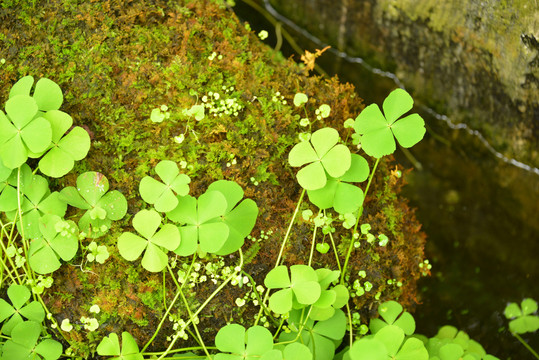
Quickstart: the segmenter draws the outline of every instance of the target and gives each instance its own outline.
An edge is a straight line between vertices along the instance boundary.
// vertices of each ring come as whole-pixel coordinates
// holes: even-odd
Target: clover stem
[[[342,272],[342,270],[340,262],[338,255],[337,249],[331,232],[328,233],[328,234],[330,238],[335,256],[337,265],[339,269],[340,272]]]
[[[302,193],[301,194],[289,225],[281,246],[276,263],[274,267],[275,269],[279,264],[284,251],[284,248],[288,240],[291,230],[300,207],[305,193],[305,189],[302,189]]]
[[[166,301],[166,282],[165,284],[166,274],[163,270],[163,304],[165,309],[167,308]]]
[[[260,305],[267,313],[271,313],[269,309],[263,303],[262,299],[260,295],[256,289],[256,283],[252,277],[251,276],[251,275],[246,272],[242,271],[242,275],[243,274],[249,278],[254,290],[255,290],[254,293]],[[277,322],[271,315],[270,318],[274,323],[274,324],[279,326],[280,327],[282,324],[282,322],[280,326]]]
[[[29,247],[28,242],[24,234],[24,226],[22,216],[21,195],[22,191],[21,190],[20,178],[21,174],[21,167],[19,167],[17,174],[17,201],[18,205],[17,212],[19,213],[20,229],[20,234],[23,245],[25,259],[29,259],[28,248]],[[33,276],[33,272],[30,267],[28,262],[25,262],[24,267],[26,275],[32,280],[34,280]],[[35,300],[35,293],[34,298]]]
[[[192,313],[190,309],[189,304],[186,299],[181,288],[180,287],[179,291],[190,318],[196,334],[200,344],[208,358],[208,359],[212,359],[201,337],[200,333],[196,324],[195,318]]]
[[[141,353],[145,351],[145,350],[153,341],[159,332],[166,318],[170,312],[174,304],[177,300],[180,295],[180,291],[183,287],[183,284],[182,284],[177,292],[169,307],[167,309],[156,329],[153,335],[149,340],[144,346],[141,351]],[[189,275],[194,264],[196,258],[196,254],[194,254],[193,257],[190,267],[188,268],[186,277],[189,276]],[[171,271],[170,267],[168,271]],[[172,276],[173,278],[174,280],[174,276]]]
[[[12,271],[8,269],[10,269],[6,264],[3,257],[0,257],[0,263],[2,266],[2,271],[0,274],[0,284],[3,283],[4,271],[5,269],[8,275],[14,283],[18,283],[22,285],[22,281],[19,276],[15,265],[10,257],[6,257],[11,266],[11,268],[15,274],[16,278],[12,275]],[[5,254],[7,253],[7,249],[4,243],[2,233],[6,234],[8,241],[8,247],[12,240],[12,235],[8,235],[4,229],[6,225],[2,224],[2,230],[0,233],[0,245],[2,249],[2,253]]]
[[[192,319],[197,317],[198,315],[208,304],[228,283],[242,271],[243,263],[243,254],[240,248],[239,250],[240,258],[240,263],[237,267],[241,268],[235,271],[212,293],[185,324],[186,328],[192,321]],[[174,345],[178,338],[180,334],[176,334],[167,348],[164,353],[163,353],[155,360],[160,360],[164,358],[164,356],[168,354]],[[153,341],[153,337],[145,347],[145,348]]]
[[[354,236],[357,232],[357,228],[363,211],[363,204],[358,211],[356,222],[352,234],[353,234],[350,243],[347,254],[345,258],[345,262],[341,274],[341,278],[340,282],[343,283],[346,270],[351,253],[353,248],[354,240]],[[377,158],[372,170],[366,187],[364,193],[364,198],[365,200],[369,189],[375,172],[379,163],[380,159],[381,158]]]
[[[347,301],[346,306],[347,311],[349,326],[349,332],[350,348],[352,345],[354,340],[353,337],[352,318],[349,304]]]
[[[517,333],[512,333],[512,335],[518,339],[526,348],[527,349],[533,354],[535,358],[539,359],[539,354],[524,341]]]
[[[313,232],[313,236],[311,244],[310,256],[309,257],[308,266],[312,266],[311,265],[314,251],[316,239],[316,233],[318,228],[319,227],[315,225],[314,231]]]

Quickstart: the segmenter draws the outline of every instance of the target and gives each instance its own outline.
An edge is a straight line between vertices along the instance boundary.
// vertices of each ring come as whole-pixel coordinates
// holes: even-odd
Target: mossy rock
[[[45,291],[44,300],[59,323],[66,318],[79,325],[81,316],[89,316],[90,305],[99,304],[100,329],[91,333],[77,328],[66,335],[80,354],[85,357],[106,334],[129,331],[141,346],[151,338],[165,310],[163,292],[168,305],[176,292],[170,274],[152,274],[143,269],[138,261],[128,262],[119,255],[116,244],[119,234],[131,229],[131,218],[141,209],[151,207],[140,199],[138,188],[141,178],[152,173],[155,165],[164,158],[187,165],[181,171],[191,176],[190,193],[198,197],[215,179],[235,180],[261,209],[252,236],[263,240],[259,242],[246,241],[243,250],[248,261],[245,270],[259,285],[272,267],[301,191],[286,160],[290,149],[298,141],[300,111],[292,105],[293,94],[304,91],[310,97],[306,109],[312,119],[319,105],[327,104],[332,108],[330,118],[316,123],[315,127],[332,126],[339,130],[343,139],[350,135],[342,125],[345,119],[356,117],[364,106],[352,86],[333,79],[306,76],[303,68],[264,45],[229,10],[210,1],[37,1],[33,4],[25,1],[4,2],[0,11],[0,54],[6,61],[0,68],[2,87],[0,97],[5,100],[12,84],[25,75],[51,78],[65,91],[62,110],[73,116],[75,125],[84,127],[92,137],[92,147],[86,159],[78,163],[71,173],[52,183],[57,189],[74,184],[77,176],[84,171],[99,171],[109,179],[112,188],[121,191],[128,200],[128,215],[96,242],[107,245],[111,256],[103,265],[85,262],[85,254],[79,253],[72,263],[55,272],[53,288]],[[354,250],[350,263],[350,282],[357,278],[358,271],[365,270],[374,288],[363,296],[352,299],[356,309],[365,316],[372,315],[379,301],[397,299],[410,309],[416,302],[416,282],[420,275],[419,263],[423,260],[424,237],[412,211],[398,194],[403,183],[392,160],[382,159],[366,201],[362,222],[371,223],[374,234],[384,233],[391,239],[387,247],[375,247],[370,251]],[[199,315],[201,334],[206,344],[212,344],[215,331],[231,320],[252,325],[259,308],[249,304],[238,308],[234,300],[243,297],[249,287],[226,286]],[[306,263],[309,255],[312,230],[308,224],[298,220],[285,253],[286,264]],[[206,117],[198,122],[182,111],[213,96],[238,104],[237,115],[206,111]],[[195,309],[218,287],[209,278],[186,291],[189,305]],[[168,318],[149,350],[164,350],[167,346],[167,337],[175,333]],[[332,251],[325,255],[314,253],[314,267],[337,269]],[[170,117],[159,123],[150,121],[150,112],[164,104],[169,107]],[[210,263],[236,265],[237,254],[222,258],[210,257],[198,260],[201,266]],[[338,230],[333,236],[339,248],[346,248],[350,238]],[[175,311],[185,321],[188,317],[184,305],[179,305]],[[191,336],[187,341],[178,341],[177,346],[197,344]],[[177,266],[191,263],[191,258],[177,258]],[[402,281],[402,288],[387,284],[388,279]],[[186,139],[180,144],[173,139],[183,133]],[[87,246],[91,239],[85,239],[82,245]],[[168,286],[163,290],[163,275]]]

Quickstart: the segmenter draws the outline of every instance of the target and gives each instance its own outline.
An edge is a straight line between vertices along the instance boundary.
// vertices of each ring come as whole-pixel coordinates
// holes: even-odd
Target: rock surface
[[[441,113],[447,114],[455,123],[465,123],[484,134],[495,149],[510,158],[539,167],[539,3],[535,0],[487,1],[469,0],[344,0],[337,3],[330,0],[270,0],[271,4],[281,13],[334,47],[351,55],[363,57],[372,64],[395,73],[416,98]]]

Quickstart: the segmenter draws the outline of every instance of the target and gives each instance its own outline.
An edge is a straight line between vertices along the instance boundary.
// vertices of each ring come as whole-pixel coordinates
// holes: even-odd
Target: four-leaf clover
[[[178,204],[178,200],[175,194],[182,196],[188,195],[190,179],[187,175],[179,173],[179,168],[175,162],[168,160],[163,160],[156,165],[155,170],[157,174],[163,182],[161,182],[149,176],[144,177],[140,182],[139,191],[143,200],[150,204],[154,204],[155,209],[160,212],[167,212],[173,210]]]
[[[396,89],[387,96],[383,103],[384,115],[377,104],[372,104],[363,109],[356,119],[354,127],[355,131],[360,135],[361,146],[367,154],[376,158],[380,158],[394,152],[396,148],[395,137],[401,146],[407,148],[411,147],[420,141],[423,137],[425,133],[424,120],[417,114],[412,114],[402,119],[398,120],[398,118],[410,110],[413,105],[413,100],[409,94],[403,89]]]
[[[261,326],[253,326],[246,330],[243,326],[236,324],[229,324],[220,329],[215,338],[215,344],[219,351],[230,353],[228,354],[220,353],[215,355],[214,360],[252,360],[259,359],[266,353],[273,349],[273,336],[269,330]]]
[[[46,339],[39,343],[38,340],[41,334],[41,326],[39,322],[33,321],[25,321],[14,327],[11,334],[11,339],[6,341],[2,349],[2,359],[17,360],[37,359],[54,360],[58,359],[62,354],[62,345],[57,341],[50,339]]]
[[[141,210],[133,218],[133,226],[142,237],[129,232],[124,232],[118,239],[118,248],[122,257],[129,261],[135,261],[145,251],[141,264],[147,270],[153,272],[160,272],[165,268],[168,262],[167,250],[174,251],[180,244],[180,233],[177,227],[171,224],[164,224],[158,232],[158,229],[161,224],[161,217],[154,209],[149,210]]]
[[[7,296],[13,305],[11,305],[3,299],[0,299],[0,322],[6,321],[2,327],[1,332],[7,335],[11,335],[13,329],[19,324],[23,322],[23,317],[29,320],[35,321],[39,323],[43,321],[45,317],[45,313],[41,304],[37,301],[33,301],[28,304],[26,304],[31,297],[31,293],[25,285],[12,284],[7,291]]]
[[[289,153],[289,164],[294,167],[308,165],[299,170],[296,176],[300,185],[307,190],[314,190],[322,188],[326,185],[328,175],[334,178],[342,176],[350,168],[351,162],[351,155],[349,150],[344,144],[338,144],[339,138],[338,132],[332,128],[323,128],[313,133],[310,140],[301,142],[295,145]]]

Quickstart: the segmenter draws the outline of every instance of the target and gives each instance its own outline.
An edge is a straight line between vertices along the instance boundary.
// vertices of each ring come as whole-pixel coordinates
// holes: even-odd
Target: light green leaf
[[[354,342],[350,350],[349,354],[351,360],[388,360],[388,353],[386,348],[382,342],[374,338],[363,338],[358,341]]]
[[[391,128],[395,137],[400,145],[405,148],[409,148],[413,146],[423,139],[426,131],[425,126],[424,120],[417,114],[412,114],[394,123]]]
[[[411,96],[403,89],[397,88],[389,94],[386,98],[383,103],[383,108],[385,116],[387,120],[388,124],[392,124],[401,116],[407,112],[412,108],[413,104],[413,100]]]
[[[34,99],[29,96],[22,95],[18,95],[11,98],[6,102],[5,107],[6,112],[8,116],[18,130],[22,130],[25,126],[29,124],[37,113],[38,107]],[[49,126],[50,131],[50,123]],[[49,140],[50,143],[50,137]]]
[[[326,174],[322,165],[319,161],[314,162],[299,170],[296,176],[299,184],[306,190],[316,190],[321,188],[325,186],[327,181]]]
[[[33,96],[38,106],[41,111],[55,110],[59,109],[63,101],[63,96],[62,92],[60,88],[56,83],[51,80],[47,78],[41,78],[36,84],[35,90]]]
[[[296,93],[294,97],[293,102],[296,107],[298,107],[304,104],[308,101],[308,98],[306,94],[302,93]]]
[[[308,141],[304,141],[297,144],[293,147],[289,154],[288,160],[290,165],[294,167],[298,167],[311,162],[315,161],[320,160],[317,154],[310,143]]]

